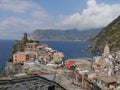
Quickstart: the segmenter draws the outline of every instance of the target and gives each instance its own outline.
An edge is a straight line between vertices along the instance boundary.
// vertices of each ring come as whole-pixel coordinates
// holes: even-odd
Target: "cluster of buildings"
[[[11,65],[11,63],[7,63],[6,67],[7,71],[13,70],[14,76],[15,77],[17,77],[24,76],[33,74],[42,75],[44,78],[47,74],[47,77],[46,78],[51,79],[51,77],[52,74],[53,76],[52,80],[57,82],[68,89],[71,90],[75,89],[76,90],[120,90],[120,51],[114,53],[110,53],[110,49],[108,45],[105,46],[103,54],[100,56],[93,57],[92,59],[90,58],[82,58],[72,59],[64,61],[64,55],[63,53],[56,50],[54,50],[51,48],[46,44],[41,44],[34,42],[30,43],[26,43],[25,47],[23,52],[17,52],[13,54],[13,61]],[[50,78],[48,78],[49,75],[50,77]]]
[[[23,39],[19,41],[16,42],[19,43],[19,42],[22,43],[22,42],[26,44],[22,47],[23,50],[21,51],[17,48],[20,48],[19,44],[17,45],[16,46],[18,51],[14,53],[13,54],[13,61],[14,65],[16,63],[23,63],[23,64],[27,62],[35,61],[36,60],[40,62],[40,63],[47,64],[51,61],[53,61],[53,60],[57,62],[58,61],[62,61],[64,59],[64,55],[63,53],[56,50],[54,50],[51,48],[46,44],[38,44],[40,43],[33,40],[32,39],[32,43],[29,39],[28,41],[27,35],[25,32]]]
[[[64,56],[63,53],[53,50],[46,45],[47,44],[41,45],[36,44],[38,43],[27,43],[26,47],[25,48],[25,52],[16,52],[13,56],[13,63],[24,63],[23,67],[22,65],[22,70],[21,70],[18,72],[27,75],[34,74],[46,76],[44,75],[54,75],[52,74],[59,76],[54,76],[53,79],[57,78],[57,82],[61,83],[61,85],[62,85],[68,89],[70,88],[67,86],[71,85],[70,89],[72,90],[72,88],[75,88],[75,90],[119,90],[120,88],[120,52],[112,53],[110,53],[110,50],[108,45],[105,46],[103,54],[101,56],[97,56],[92,59],[88,58],[82,58],[66,60],[62,69],[63,61]],[[61,76],[61,81],[58,77],[60,76]],[[22,74],[15,74],[19,76]]]
[[[34,41],[30,42],[28,41],[27,36],[25,33],[23,40],[24,41],[16,41],[19,43],[27,41],[24,46],[23,51],[19,51],[19,50],[12,55],[13,61],[11,62],[7,62],[6,65],[5,69],[5,73],[7,73],[7,75],[14,75],[18,74],[22,75],[29,74],[40,74],[41,72],[44,73],[54,73],[58,71],[56,70],[55,72],[54,68],[59,68],[63,67],[64,61],[64,55],[63,53],[56,50],[54,50],[51,48],[46,44],[39,44],[39,43]],[[17,48],[19,48],[18,46]],[[18,76],[20,75],[17,75]]]
[[[91,67],[87,68],[86,69],[87,65],[83,68],[81,66],[76,68],[76,70],[75,70],[77,73],[77,78],[80,83],[80,85],[83,89],[88,90],[119,90],[120,88],[120,51],[115,53],[110,53],[110,50],[108,45],[106,45],[104,49],[104,51],[102,55],[103,56],[98,56],[94,57],[91,63]]]
[[[61,52],[56,51],[58,50],[52,50],[52,48],[49,48],[47,44],[39,44],[35,42],[31,43],[27,43],[25,47],[24,52],[17,52],[13,54],[13,63],[24,63],[22,64],[27,63],[28,63],[32,61],[36,61],[35,60],[39,61],[39,63],[47,64],[51,62],[51,61],[60,62],[61,61],[62,62],[64,58],[64,54]]]

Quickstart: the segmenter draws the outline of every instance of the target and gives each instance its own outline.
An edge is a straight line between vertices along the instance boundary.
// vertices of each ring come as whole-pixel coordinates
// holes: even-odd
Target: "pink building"
[[[18,52],[14,54],[13,57],[13,63],[24,63],[24,62],[29,60],[29,53],[25,52]]]

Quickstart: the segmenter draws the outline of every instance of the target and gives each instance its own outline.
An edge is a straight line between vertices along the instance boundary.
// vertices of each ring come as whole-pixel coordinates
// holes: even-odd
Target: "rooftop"
[[[18,54],[29,55],[29,52],[17,52],[14,54]]]
[[[90,71],[85,73],[87,74],[87,75],[95,73],[95,71]]]
[[[111,83],[115,83],[116,81],[116,79],[108,76],[105,76],[99,79],[103,80],[102,81],[108,84]]]

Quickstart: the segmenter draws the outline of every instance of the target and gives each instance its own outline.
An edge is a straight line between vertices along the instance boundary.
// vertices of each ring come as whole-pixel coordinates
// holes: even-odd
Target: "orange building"
[[[29,60],[29,53],[25,52],[18,52],[14,54],[13,57],[13,63],[24,63],[24,62]]]
[[[69,67],[75,64],[75,61],[73,60],[68,60],[65,65],[66,67],[67,68],[71,68]]]

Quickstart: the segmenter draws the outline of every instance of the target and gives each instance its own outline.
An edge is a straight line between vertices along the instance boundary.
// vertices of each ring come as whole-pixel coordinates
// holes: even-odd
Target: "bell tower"
[[[110,55],[110,49],[108,44],[106,44],[104,48],[103,56],[106,57],[109,55]]]
[[[27,33],[24,33],[24,35],[23,40],[26,41],[28,40],[27,35]]]

